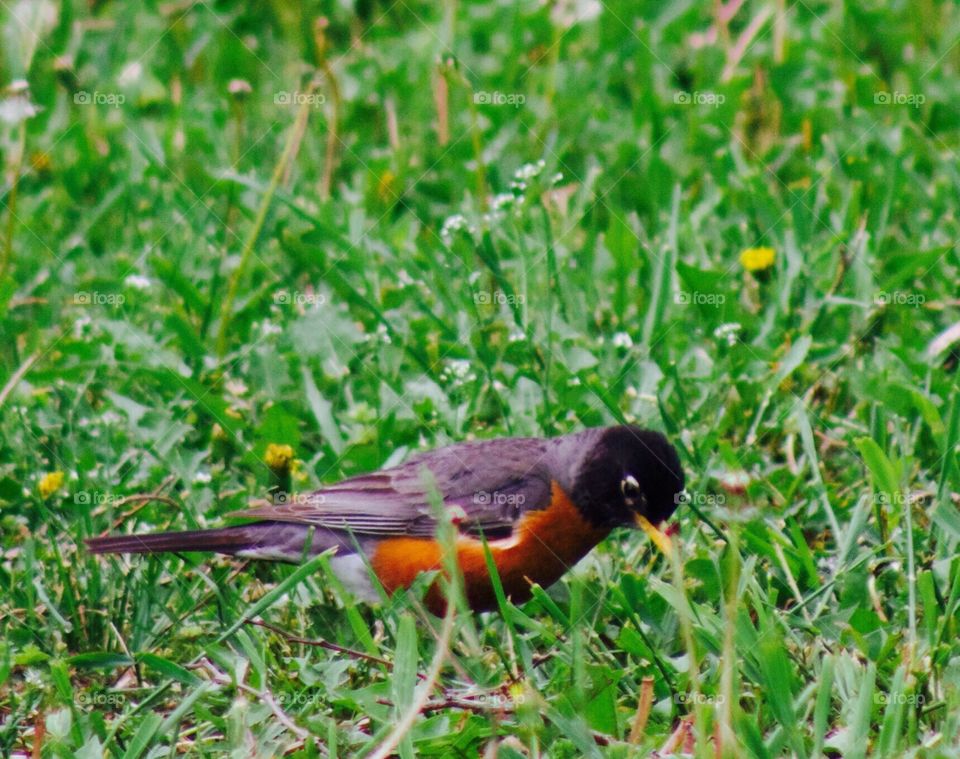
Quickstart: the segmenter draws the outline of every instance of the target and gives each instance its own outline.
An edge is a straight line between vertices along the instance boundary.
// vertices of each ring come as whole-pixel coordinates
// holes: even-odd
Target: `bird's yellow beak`
[[[672,542],[669,536],[655,526],[645,517],[639,513],[635,515],[635,522],[637,526],[645,532],[650,539],[666,556],[671,557],[673,552]]]

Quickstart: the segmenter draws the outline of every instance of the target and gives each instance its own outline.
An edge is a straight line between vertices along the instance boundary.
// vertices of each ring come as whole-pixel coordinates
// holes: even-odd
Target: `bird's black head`
[[[610,527],[635,524],[637,514],[644,517],[655,526],[670,517],[679,503],[685,480],[677,452],[662,434],[632,426],[617,426],[604,429],[598,436],[574,476],[572,499],[591,522],[599,526]]]

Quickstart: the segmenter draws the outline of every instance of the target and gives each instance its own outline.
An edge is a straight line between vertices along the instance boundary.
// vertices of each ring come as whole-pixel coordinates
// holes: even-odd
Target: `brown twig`
[[[653,702],[654,688],[654,678],[650,676],[644,676],[641,681],[640,695],[636,715],[629,735],[628,742],[634,745],[638,744],[642,740]]]
[[[314,24],[314,36],[317,53],[317,66],[323,73],[330,92],[330,107],[328,111],[328,120],[324,164],[320,186],[320,198],[325,201],[330,197],[336,160],[336,148],[339,141],[338,132],[338,125],[341,97],[337,78],[327,56],[328,41],[326,35],[326,30],[329,25],[327,17],[319,17]]]
[[[105,535],[116,529],[141,510],[149,503],[155,501],[160,501],[177,508],[181,507],[175,500],[167,496],[161,495],[164,490],[171,486],[176,479],[175,475],[170,475],[162,481],[152,493],[144,494],[133,494],[122,497],[115,502],[115,507],[121,507],[128,503],[140,503],[136,507],[116,518],[109,529],[101,534]]]
[[[388,660],[338,645],[322,639],[309,639],[291,634],[276,626],[261,620],[248,620],[247,623],[268,629],[280,635],[290,642],[316,647],[344,654],[353,658],[373,662],[392,669],[393,664]],[[418,677],[423,679],[424,675],[418,673]]]
[[[7,398],[19,382],[23,378],[40,356],[40,351],[36,351],[29,356],[17,369],[11,376],[0,391],[0,405],[1,407]]]

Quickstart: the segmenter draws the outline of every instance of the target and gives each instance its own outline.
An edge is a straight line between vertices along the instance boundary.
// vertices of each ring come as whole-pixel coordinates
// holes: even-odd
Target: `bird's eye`
[[[621,482],[621,491],[626,500],[630,501],[636,499],[640,494],[640,487],[636,478],[631,475],[626,475]]]

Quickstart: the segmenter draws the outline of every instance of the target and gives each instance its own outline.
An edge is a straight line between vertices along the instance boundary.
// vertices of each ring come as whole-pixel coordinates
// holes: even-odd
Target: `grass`
[[[0,118],[0,552],[0,753],[49,757],[266,756],[374,756],[380,746],[406,756],[643,756],[655,749],[707,756],[960,756],[960,497],[957,303],[960,104],[960,16],[952,3],[747,2],[740,9],[703,3],[304,3],[90,3],[4,2]],[[375,606],[356,605],[318,559],[301,568],[186,556],[114,560],[88,555],[81,539],[105,531],[212,525],[276,484],[263,460],[270,443],[294,448],[296,490],[394,463],[414,451],[474,437],[558,433],[625,420],[664,430],[682,451],[691,499],[677,512],[679,556],[672,565],[636,533],[615,534],[556,586],[500,613],[439,620],[423,613],[419,589]],[[759,247],[773,250],[773,265],[749,270]]]

